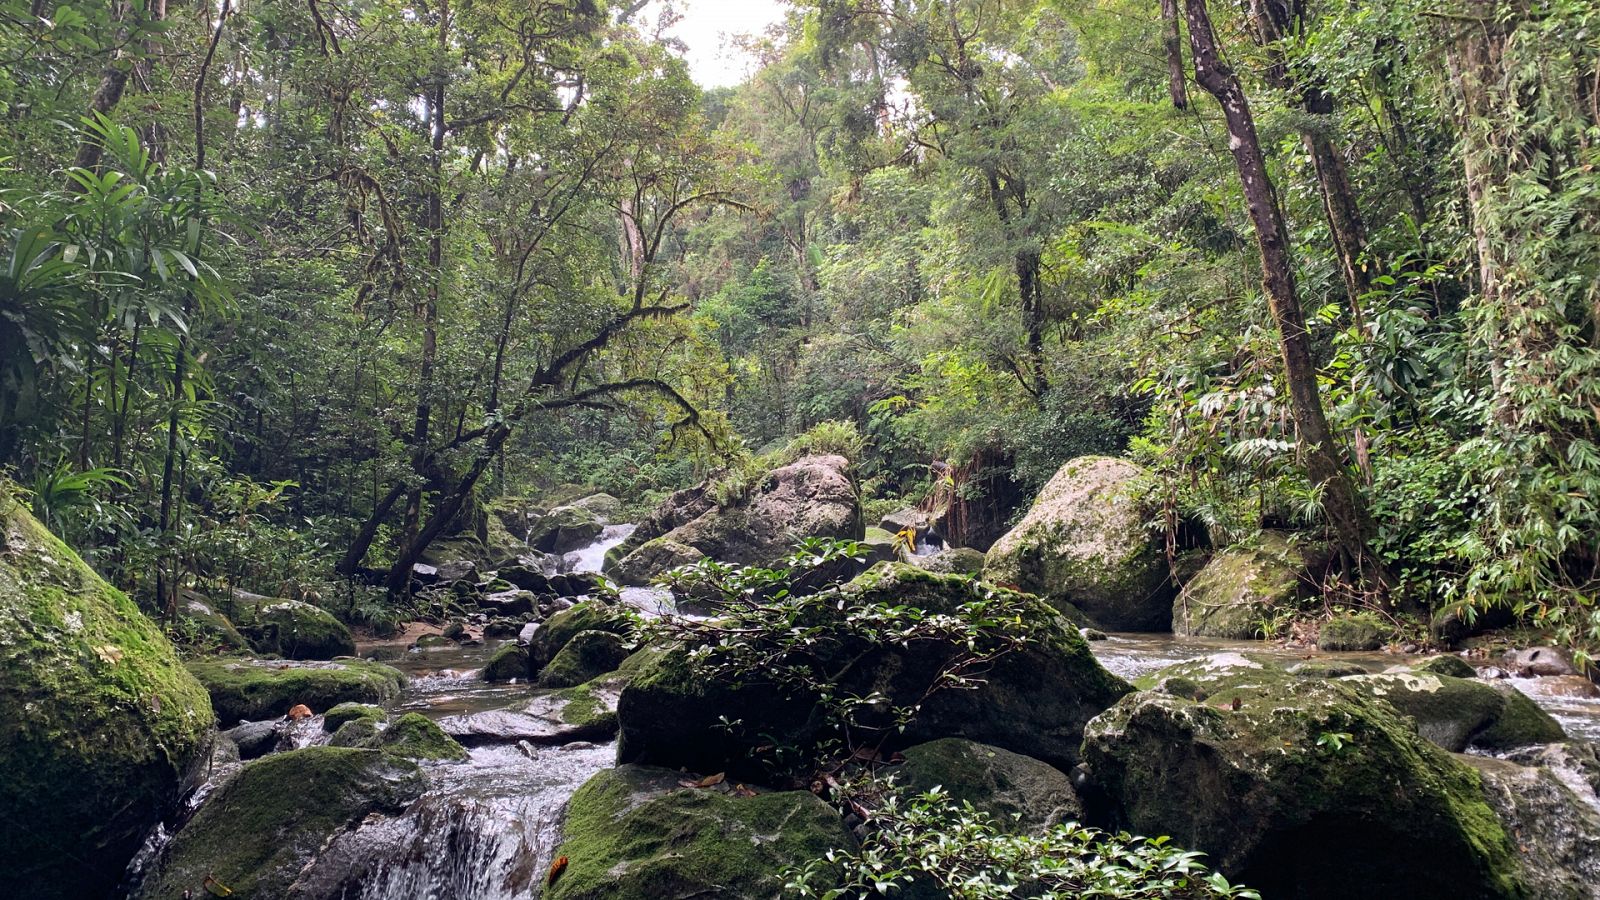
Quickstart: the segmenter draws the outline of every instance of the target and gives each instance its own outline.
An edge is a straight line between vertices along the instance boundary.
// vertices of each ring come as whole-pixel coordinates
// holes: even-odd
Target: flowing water
[[[301,877],[302,896],[343,900],[507,900],[537,897],[552,861],[567,800],[592,775],[615,762],[615,743],[550,746],[505,742],[471,747],[466,761],[429,764],[430,786],[422,798],[398,816],[373,816],[333,841]],[[481,680],[479,671],[495,648],[494,643],[411,650],[407,639],[363,645],[361,654],[403,670],[409,681],[397,709],[420,712],[436,720],[526,705],[532,694],[527,684],[491,684]],[[1357,663],[1376,673],[1416,658],[1388,653],[1323,654],[1263,643],[1179,637],[1167,634],[1116,634],[1090,645],[1106,668],[1131,680],[1174,663],[1219,652],[1248,652],[1276,658],[1287,664],[1315,658]],[[1600,741],[1600,699],[1552,689],[1553,679],[1511,679],[1512,683],[1554,714],[1573,736]],[[627,538],[633,525],[608,526],[595,544],[567,554],[562,566],[569,571],[599,571],[606,552]],[[675,611],[670,593],[654,588],[627,588],[622,599],[649,617]],[[325,741],[320,716],[299,724],[294,733],[295,747]]]
[[[564,554],[562,567],[564,571],[574,573],[596,573],[602,570],[606,553],[626,540],[635,530],[637,526],[633,524],[606,525],[596,543]]]

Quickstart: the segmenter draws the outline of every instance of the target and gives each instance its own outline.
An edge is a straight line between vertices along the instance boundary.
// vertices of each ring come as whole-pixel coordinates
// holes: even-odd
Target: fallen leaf
[[[706,777],[698,781],[686,780],[681,780],[680,785],[684,787],[701,789],[708,788],[721,784],[725,779],[725,773],[717,773],[717,774]]]
[[[566,870],[570,859],[564,855],[557,858],[551,865],[547,874],[547,887],[553,886]]]
[[[312,717],[314,715],[311,709],[304,704],[297,704],[288,711],[287,716],[290,720],[298,721],[303,719]]]
[[[112,645],[100,645],[94,648],[96,653],[104,662],[113,665],[121,661],[124,655],[122,650]]]
[[[736,797],[747,798],[757,796],[757,792],[743,783],[736,785],[732,793]]]
[[[202,885],[211,895],[219,897],[227,897],[233,895],[233,890],[215,878],[212,874],[208,873],[202,881]]]

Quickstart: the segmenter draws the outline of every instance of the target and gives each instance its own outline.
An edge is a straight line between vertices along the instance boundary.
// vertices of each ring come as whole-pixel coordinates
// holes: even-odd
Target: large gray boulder
[[[215,721],[204,689],[186,670],[162,632],[126,596],[108,585],[22,506],[9,482],[0,479],[0,771],[0,876],[9,896],[56,900],[107,896],[151,826],[175,806],[192,769],[205,755]]]
[[[609,570],[627,583],[640,584],[669,567],[692,559],[692,552],[724,562],[771,567],[792,551],[796,542],[807,537],[858,539],[864,536],[858,490],[849,474],[849,460],[837,455],[805,456],[768,473],[745,501],[723,507],[708,503],[705,493],[672,496],[652,519],[659,523],[676,522],[670,530],[652,535],[659,526],[642,525],[632,538],[635,549],[615,561]]]
[[[1306,582],[1306,556],[1284,533],[1267,531],[1253,543],[1227,548],[1216,553],[1197,574],[1184,585],[1172,607],[1172,629],[1175,634],[1234,639],[1251,639],[1258,636],[1259,623],[1265,611],[1284,608],[1300,595]]]
[[[1134,833],[1170,835],[1178,845],[1206,853],[1213,867],[1273,898],[1423,897],[1508,898],[1527,896],[1509,835],[1485,799],[1477,773],[1417,734],[1410,722],[1387,703],[1336,680],[1300,677],[1237,655],[1221,663],[1190,667],[1156,679],[1158,688],[1129,696],[1087,727],[1082,754],[1092,794],[1104,820]]]
[[[1162,553],[1148,527],[1142,485],[1144,471],[1130,461],[1090,455],[1069,461],[1051,479],[1022,520],[989,549],[983,578],[1038,595],[1060,608],[1076,607],[1100,627],[1110,630],[1165,631],[1171,626],[1173,592]]]

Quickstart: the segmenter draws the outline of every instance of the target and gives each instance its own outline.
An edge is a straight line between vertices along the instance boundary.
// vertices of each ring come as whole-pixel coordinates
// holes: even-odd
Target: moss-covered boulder
[[[1473,755],[1457,757],[1480,773],[1488,804],[1499,814],[1504,828],[1515,836],[1515,851],[1522,879],[1529,889],[1529,896],[1546,900],[1589,900],[1600,895],[1600,808],[1593,797],[1583,799],[1554,772],[1547,768],[1524,766],[1494,758]]]
[[[1339,613],[1322,623],[1318,638],[1318,649],[1325,651],[1367,651],[1379,649],[1389,640],[1392,630],[1373,613]]]
[[[840,695],[869,696],[875,692],[902,706],[917,701],[954,654],[948,645],[924,642],[903,646],[887,642],[871,643],[831,624],[872,606],[910,605],[929,612],[952,614],[962,605],[1002,595],[1032,627],[1031,640],[995,661],[972,690],[941,690],[930,696],[904,731],[891,735],[890,750],[942,737],[963,737],[1033,756],[1063,769],[1076,762],[1083,724],[1132,689],[1100,666],[1077,630],[1041,601],[957,576],[936,575],[903,563],[881,563],[837,592],[821,595],[813,605],[818,620],[820,661]],[[618,711],[620,723],[619,760],[711,771],[757,771],[773,744],[807,747],[822,726],[817,696],[805,692],[785,693],[759,678],[740,679],[697,670],[686,648],[674,647],[650,657],[622,693]],[[729,731],[723,720],[745,724]]]
[[[537,627],[528,643],[529,658],[531,670],[537,672],[549,664],[576,635],[588,631],[599,631],[622,635],[630,635],[635,627],[635,620],[628,610],[616,604],[600,600],[585,600],[553,615]]]
[[[902,795],[914,796],[939,787],[956,803],[969,803],[978,811],[989,814],[999,828],[1021,832],[1037,832],[1064,821],[1081,821],[1083,807],[1067,775],[1041,761],[997,747],[958,738],[944,738],[905,749],[903,763],[890,770]]]
[[[1234,639],[1256,638],[1263,610],[1284,608],[1299,596],[1306,577],[1304,556],[1283,533],[1267,531],[1251,544],[1231,547],[1215,553],[1202,569],[1184,585],[1172,607],[1172,629],[1176,634]]]
[[[356,718],[345,722],[332,732],[326,745],[334,747],[373,749],[385,722],[384,718]]]
[[[469,755],[462,745],[442,730],[438,724],[419,713],[411,712],[398,717],[379,732],[369,746],[410,759],[428,761],[452,761],[464,759]]]
[[[864,529],[862,543],[867,547],[867,559],[869,563],[892,561],[898,558],[895,534],[878,527],[869,526]]]
[[[858,490],[850,475],[850,461],[838,455],[810,455],[770,471],[756,481],[748,497],[723,507],[705,501],[704,493],[672,496],[636,531],[637,546],[617,562],[613,575],[625,584],[642,584],[671,567],[694,561],[695,554],[730,563],[771,567],[791,552],[796,542],[807,537],[859,539],[864,533]],[[669,531],[660,531],[656,523],[674,525]]]
[[[179,621],[181,626],[177,639],[192,651],[217,652],[249,651],[251,645],[226,616],[219,612],[211,601],[193,592],[185,591],[178,604]]]
[[[622,503],[611,495],[597,494],[563,506],[555,507],[532,523],[527,534],[527,544],[543,552],[563,554],[591,544],[599,537],[606,524],[622,512]]]
[[[329,732],[334,732],[347,722],[363,719],[381,722],[387,718],[387,711],[382,707],[367,703],[345,702],[328,709],[323,715],[323,728]]]
[[[616,669],[631,655],[622,637],[608,631],[590,630],[580,632],[573,636],[541,671],[538,678],[539,687],[556,688],[577,686]]]
[[[1413,719],[1421,736],[1448,750],[1459,752],[1471,747],[1489,751],[1502,751],[1521,746],[1562,741],[1566,736],[1561,726],[1536,703],[1510,685],[1494,685],[1481,681],[1425,672],[1360,675],[1342,679],[1341,683],[1388,702]]]
[[[171,840],[152,875],[134,893],[135,900],[169,900],[213,895],[205,884],[208,877],[229,889],[234,900],[275,900],[292,896],[291,887],[302,870],[323,849],[329,838],[356,824],[372,813],[394,813],[419,797],[425,781],[416,763],[380,751],[320,746],[276,754],[250,764],[215,793]]]
[[[1459,657],[1450,655],[1438,655],[1418,662],[1410,666],[1411,670],[1418,673],[1428,673],[1468,679],[1476,678],[1476,670],[1468,663]]]
[[[503,682],[518,679],[528,680],[530,676],[529,656],[527,648],[515,642],[508,642],[503,644],[493,652],[482,671],[483,680],[494,682]]]
[[[187,774],[204,755],[214,720],[204,689],[184,668],[166,637],[126,596],[112,588],[21,506],[8,482],[0,481],[0,770],[0,878],[12,896],[49,900],[106,896],[149,828],[177,803]]]
[[[1068,462],[1054,475],[1019,524],[999,539],[988,552],[983,578],[1036,594],[1061,607],[1073,606],[1089,616],[1093,623],[1109,630],[1166,631],[1171,624],[1173,594],[1162,553],[1146,525],[1142,469],[1126,460],[1088,455]]]
[[[1210,680],[1203,701],[1168,691],[1148,691],[1127,697],[1086,728],[1083,757],[1099,816],[1134,833],[1170,835],[1177,844],[1206,853],[1212,866],[1274,898],[1420,897],[1505,898],[1524,896],[1510,838],[1484,799],[1477,773],[1422,738],[1392,706],[1340,681],[1292,677],[1273,667],[1242,667],[1233,677]]]
[[[295,661],[233,657],[190,661],[188,668],[209,693],[219,722],[227,726],[244,719],[259,720],[285,715],[294,705],[304,704],[314,711],[326,710],[345,702],[384,704],[397,697],[405,681],[403,674],[394,668],[374,662],[356,659],[333,661]]]
[[[543,896],[548,900],[658,900],[662,898],[715,897],[724,900],[767,900],[784,895],[782,872],[826,856],[829,851],[854,848],[854,841],[837,812],[811,793],[800,791],[737,796],[714,789],[683,787],[684,773],[634,765],[599,772],[575,793],[570,803],[557,856],[569,860],[565,871]]]
[[[330,613],[312,604],[295,600],[272,600],[259,606],[255,614],[255,622],[244,629],[258,653],[278,655],[288,659],[313,660],[326,660],[355,654],[355,643],[349,629]]]

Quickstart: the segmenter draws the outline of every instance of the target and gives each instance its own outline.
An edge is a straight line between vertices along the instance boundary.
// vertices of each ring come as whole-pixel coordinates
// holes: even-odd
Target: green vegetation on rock
[[[345,702],[384,704],[396,698],[405,681],[402,673],[388,666],[366,660],[312,661],[293,661],[236,657],[192,660],[187,667],[209,693],[219,721],[229,725],[241,720],[257,720],[285,715],[294,705],[304,704],[315,711],[330,709]]]
[[[154,874],[134,893],[135,900],[168,900],[185,896],[202,897],[212,894],[204,884],[208,876],[227,888],[237,900],[278,900],[290,896],[290,887],[306,865],[320,852],[329,838],[375,812],[395,813],[420,795],[426,782],[415,763],[386,753],[362,749],[318,747],[275,754],[246,765],[240,773],[217,790],[166,848]]]
[[[164,634],[124,595],[107,584],[23,507],[10,483],[0,479],[0,718],[0,767],[0,873],[18,897],[67,900],[107,894],[150,827],[177,803],[186,778],[206,750],[215,720],[204,690],[183,666]]]
[[[567,870],[544,896],[549,900],[657,900],[664,897],[714,896],[731,900],[762,900],[783,895],[781,872],[853,847],[854,841],[837,812],[809,792],[796,791],[740,797],[710,789],[684,788],[679,782],[688,777],[677,771],[639,766],[622,766],[596,774],[572,798],[556,855],[568,858]]]

